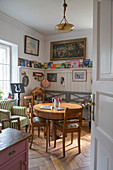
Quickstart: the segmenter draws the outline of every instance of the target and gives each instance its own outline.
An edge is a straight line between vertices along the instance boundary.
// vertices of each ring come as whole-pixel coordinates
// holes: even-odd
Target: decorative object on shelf
[[[26,67],[25,66],[25,59],[21,58],[18,58],[18,66]]]
[[[70,62],[65,62],[65,68],[71,68],[71,62],[69,61]]]
[[[54,61],[61,60],[65,60],[80,59],[86,58],[86,38],[81,38],[79,39],[68,40],[62,41],[51,42],[50,58],[51,62],[52,60]]]
[[[90,59],[83,59],[83,67],[88,67],[89,65],[89,63]]]
[[[12,93],[18,93],[18,107],[20,103],[20,93],[25,93],[24,84],[22,83],[11,83],[11,87]]]
[[[60,23],[61,24],[59,24],[55,26],[55,30],[59,32],[66,33],[74,30],[74,25],[69,23],[68,22],[65,15],[67,6],[66,1],[64,0],[64,5],[63,3],[64,10],[64,14],[63,18]]]
[[[9,93],[8,95],[8,99],[14,99],[14,94]]]
[[[89,61],[89,63],[88,68],[92,68],[93,64],[93,61]]]
[[[56,64],[52,64],[52,68],[51,66],[52,69],[56,69]]]
[[[26,74],[25,70],[23,73],[21,73],[24,77]]]
[[[57,82],[57,73],[47,73],[47,80],[50,82]]]
[[[33,72],[33,76],[35,80],[42,81],[44,78],[44,74],[41,72]]]
[[[44,69],[51,69],[53,62],[47,62],[45,63],[44,64]]]
[[[50,84],[51,83],[47,80],[45,78],[42,82],[42,86],[44,87],[48,87]]]
[[[26,35],[25,38],[25,40],[24,44],[25,42],[24,47],[24,52],[27,54],[38,56],[39,54],[39,40],[36,39]]]
[[[75,61],[71,61],[71,68],[79,68],[79,60],[73,60]]]
[[[22,84],[23,82],[24,87],[27,87],[29,83],[29,77],[26,75],[24,75],[22,79]]]
[[[64,77],[61,77],[61,83],[64,87],[65,85]]]
[[[83,66],[83,59],[79,59],[79,68],[82,68]]]
[[[87,71],[85,70],[73,70],[72,75],[72,80],[75,81],[79,82],[84,81],[88,80],[87,79]]]
[[[4,94],[2,90],[0,90],[0,100],[2,100],[2,95]]]

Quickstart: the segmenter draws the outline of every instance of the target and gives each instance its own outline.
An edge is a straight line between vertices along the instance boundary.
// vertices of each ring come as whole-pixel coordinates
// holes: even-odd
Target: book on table
[[[60,107],[56,108],[55,109],[59,111],[61,111],[65,109],[61,107]]]
[[[40,108],[41,109],[48,110],[52,110],[53,106],[42,105]]]

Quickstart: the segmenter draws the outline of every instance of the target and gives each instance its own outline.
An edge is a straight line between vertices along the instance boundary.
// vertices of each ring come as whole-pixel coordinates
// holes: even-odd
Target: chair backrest
[[[82,124],[82,115],[83,109],[82,108],[80,109],[72,109],[66,108],[64,115],[64,130],[66,128],[66,124],[69,122],[70,123],[71,122],[74,123],[78,123],[79,124],[79,128],[81,128]],[[68,120],[72,120],[70,122]],[[77,119],[76,121],[74,120]]]
[[[17,118],[5,119],[1,121],[2,125],[2,129],[6,128],[7,127],[8,127],[20,130],[20,118],[19,117]]]
[[[29,104],[30,102],[33,106],[33,96],[23,96],[23,106],[29,106]]]
[[[0,109],[8,110],[11,111],[12,105],[12,101],[10,100],[0,100]]]
[[[32,103],[29,103],[29,116],[31,120],[32,125],[33,123],[33,107]]]

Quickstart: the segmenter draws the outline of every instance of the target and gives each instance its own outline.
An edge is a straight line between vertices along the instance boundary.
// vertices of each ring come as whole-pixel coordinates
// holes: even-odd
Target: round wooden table
[[[52,103],[44,103],[42,104],[34,105],[34,109],[37,115],[38,116],[42,118],[45,118],[46,120],[46,129],[47,133],[46,144],[46,152],[48,151],[48,147],[49,135],[49,120],[60,120],[64,119],[64,113],[66,108],[72,109],[76,109],[78,112],[82,112],[82,110],[83,110],[81,105],[69,103],[61,103],[60,106],[61,107],[65,109],[61,111],[59,111],[54,108],[54,104]],[[39,108],[43,105],[48,106],[53,106],[53,109],[51,110],[47,110],[41,109]],[[54,125],[53,128],[54,130]]]

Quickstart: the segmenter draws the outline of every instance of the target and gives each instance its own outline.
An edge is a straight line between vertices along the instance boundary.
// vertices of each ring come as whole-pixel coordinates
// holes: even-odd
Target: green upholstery
[[[17,106],[13,106],[12,103],[12,101],[10,100],[0,100],[0,123],[1,121],[1,120],[6,119],[19,117],[20,119],[20,128],[29,124],[29,118],[26,111],[26,107]]]
[[[68,123],[70,124],[66,124],[66,128],[68,129],[73,128],[78,128],[80,126],[76,123]],[[57,122],[55,123],[61,127],[65,126],[64,125],[64,122]]]
[[[42,118],[37,117],[33,117],[33,122],[46,122],[46,120]]]

